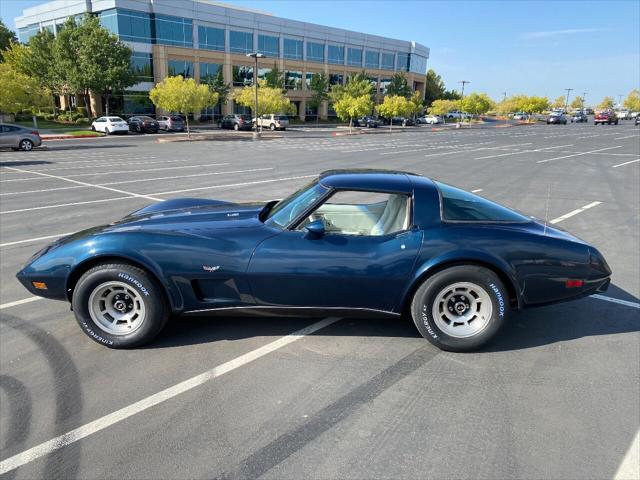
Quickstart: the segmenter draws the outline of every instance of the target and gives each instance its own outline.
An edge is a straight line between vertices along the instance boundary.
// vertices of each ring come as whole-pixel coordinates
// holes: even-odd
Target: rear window
[[[240,119],[241,118],[245,121],[252,121],[252,119],[251,115],[246,115],[242,114],[244,115],[240,115]]]
[[[172,116],[169,118],[173,121],[182,121],[183,119],[181,117],[177,116]]]
[[[123,122],[123,120],[119,117],[108,117],[110,122]]]
[[[530,222],[529,218],[505,207],[473,194],[440,182],[435,182],[441,194],[442,204],[442,219],[450,221],[486,221],[509,222]]]
[[[285,115],[277,115],[273,118],[275,118],[275,120],[279,120],[283,121],[284,120],[288,120],[288,117]]]

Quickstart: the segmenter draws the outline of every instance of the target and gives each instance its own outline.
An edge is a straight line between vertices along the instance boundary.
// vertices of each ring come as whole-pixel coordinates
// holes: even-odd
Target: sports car
[[[242,204],[198,198],[172,199],[147,206],[114,223],[86,230],[60,239],[38,252],[16,276],[31,293],[48,298],[70,301],[80,327],[92,339],[111,348],[136,347],[151,341],[162,329],[170,315],[271,315],[410,316],[421,334],[439,348],[451,351],[473,351],[492,339],[514,310],[574,299],[607,290],[612,272],[599,250],[568,233],[483,198],[438,181],[406,172],[378,170],[334,170],[325,172],[285,199],[261,204]]]

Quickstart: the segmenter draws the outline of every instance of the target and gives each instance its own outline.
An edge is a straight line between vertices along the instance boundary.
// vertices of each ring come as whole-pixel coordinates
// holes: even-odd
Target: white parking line
[[[73,183],[80,185],[88,186],[96,188],[123,194],[129,195],[133,197],[144,198],[150,200],[156,201],[160,201],[162,200],[148,195],[144,195],[108,187],[103,186],[80,181],[76,180],[70,179],[60,176],[37,172],[31,172],[44,177],[55,178],[61,180]],[[19,172],[27,172],[24,170],[13,167],[6,167]]]
[[[247,182],[232,184],[220,185],[216,185],[201,187],[179,190],[164,192],[158,192],[150,194],[155,196],[160,195],[167,195],[188,192],[196,191],[229,187],[233,187],[260,184],[276,182],[293,180],[309,178],[313,178],[317,177],[317,173],[312,175],[307,175],[274,179],[267,180],[263,180]]]
[[[43,297],[34,296],[32,297],[26,298],[24,299],[6,303],[4,304],[0,304],[0,310],[1,310],[28,303],[39,300],[43,300]]]
[[[626,165],[635,163],[640,162],[640,159],[635,159],[637,160],[634,160],[626,162],[612,166],[612,168],[617,168]]]
[[[314,323],[304,328],[242,355],[182,382],[142,399],[134,403],[31,448],[6,459],[0,462],[0,475],[8,472],[78,441],[88,436],[107,428],[128,418],[195,388],[243,366],[316,332],[336,322],[340,318],[330,317]]]
[[[58,238],[72,234],[74,232],[69,232],[53,235],[39,237],[16,241],[8,242],[0,244],[0,247],[4,247],[16,245],[20,244],[36,242],[38,241]]]
[[[635,480],[640,479],[640,430],[638,430],[630,446],[616,472],[614,476],[614,480]]]
[[[594,294],[590,297],[597,299],[614,303],[638,309],[640,309],[640,303],[633,302],[619,299],[598,294]]]
[[[548,147],[540,148],[541,149],[526,150],[511,152],[506,153],[474,158],[474,160],[478,160],[494,158],[513,155],[538,152],[543,152],[547,150],[555,148],[559,148],[572,146],[575,144],[571,144],[567,145],[564,145]]]
[[[85,201],[50,205],[35,207],[4,211],[0,211],[0,215],[16,213],[39,210],[57,208],[71,206],[90,204],[124,200],[129,199],[136,198],[131,196],[126,196],[122,197],[116,197],[97,200]]]
[[[632,138],[639,138],[640,140],[640,136],[638,135],[632,135],[628,136],[615,138],[612,140],[620,140]]]
[[[471,193],[478,193],[483,191],[483,189],[481,188],[473,190],[472,189]]]
[[[550,221],[551,224],[555,224],[567,219],[589,209],[601,204],[603,202],[596,201],[577,209],[572,211],[559,217],[555,218]]]
[[[619,148],[622,148],[622,146],[613,146],[586,152],[582,152],[570,155],[563,156],[559,157],[537,161],[536,163],[545,163],[558,160],[574,157],[591,154],[603,151],[608,150]]]

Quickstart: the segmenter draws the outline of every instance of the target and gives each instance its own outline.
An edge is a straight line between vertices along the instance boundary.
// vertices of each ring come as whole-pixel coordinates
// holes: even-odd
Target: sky
[[[599,103],[604,96],[626,96],[633,88],[640,88],[640,0],[570,1],[477,0],[473,1],[417,1],[389,0],[378,1],[270,0],[242,0],[224,2],[261,10],[282,17],[417,42],[431,48],[428,66],[441,75],[448,89],[460,89],[459,80],[471,81],[465,88],[465,93],[473,91],[487,93],[498,101],[503,95],[524,94],[548,96],[552,100],[566,93],[565,89],[572,88],[571,96],[586,94],[587,104]],[[14,17],[20,15],[23,8],[44,3],[40,0],[0,0],[0,17],[7,26],[14,28]]]

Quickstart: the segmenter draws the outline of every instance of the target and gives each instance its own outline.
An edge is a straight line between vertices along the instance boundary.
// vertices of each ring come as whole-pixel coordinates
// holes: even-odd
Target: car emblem
[[[218,270],[219,270],[220,266],[219,265],[215,266],[213,266],[203,265],[203,270],[209,272],[214,272]]]

